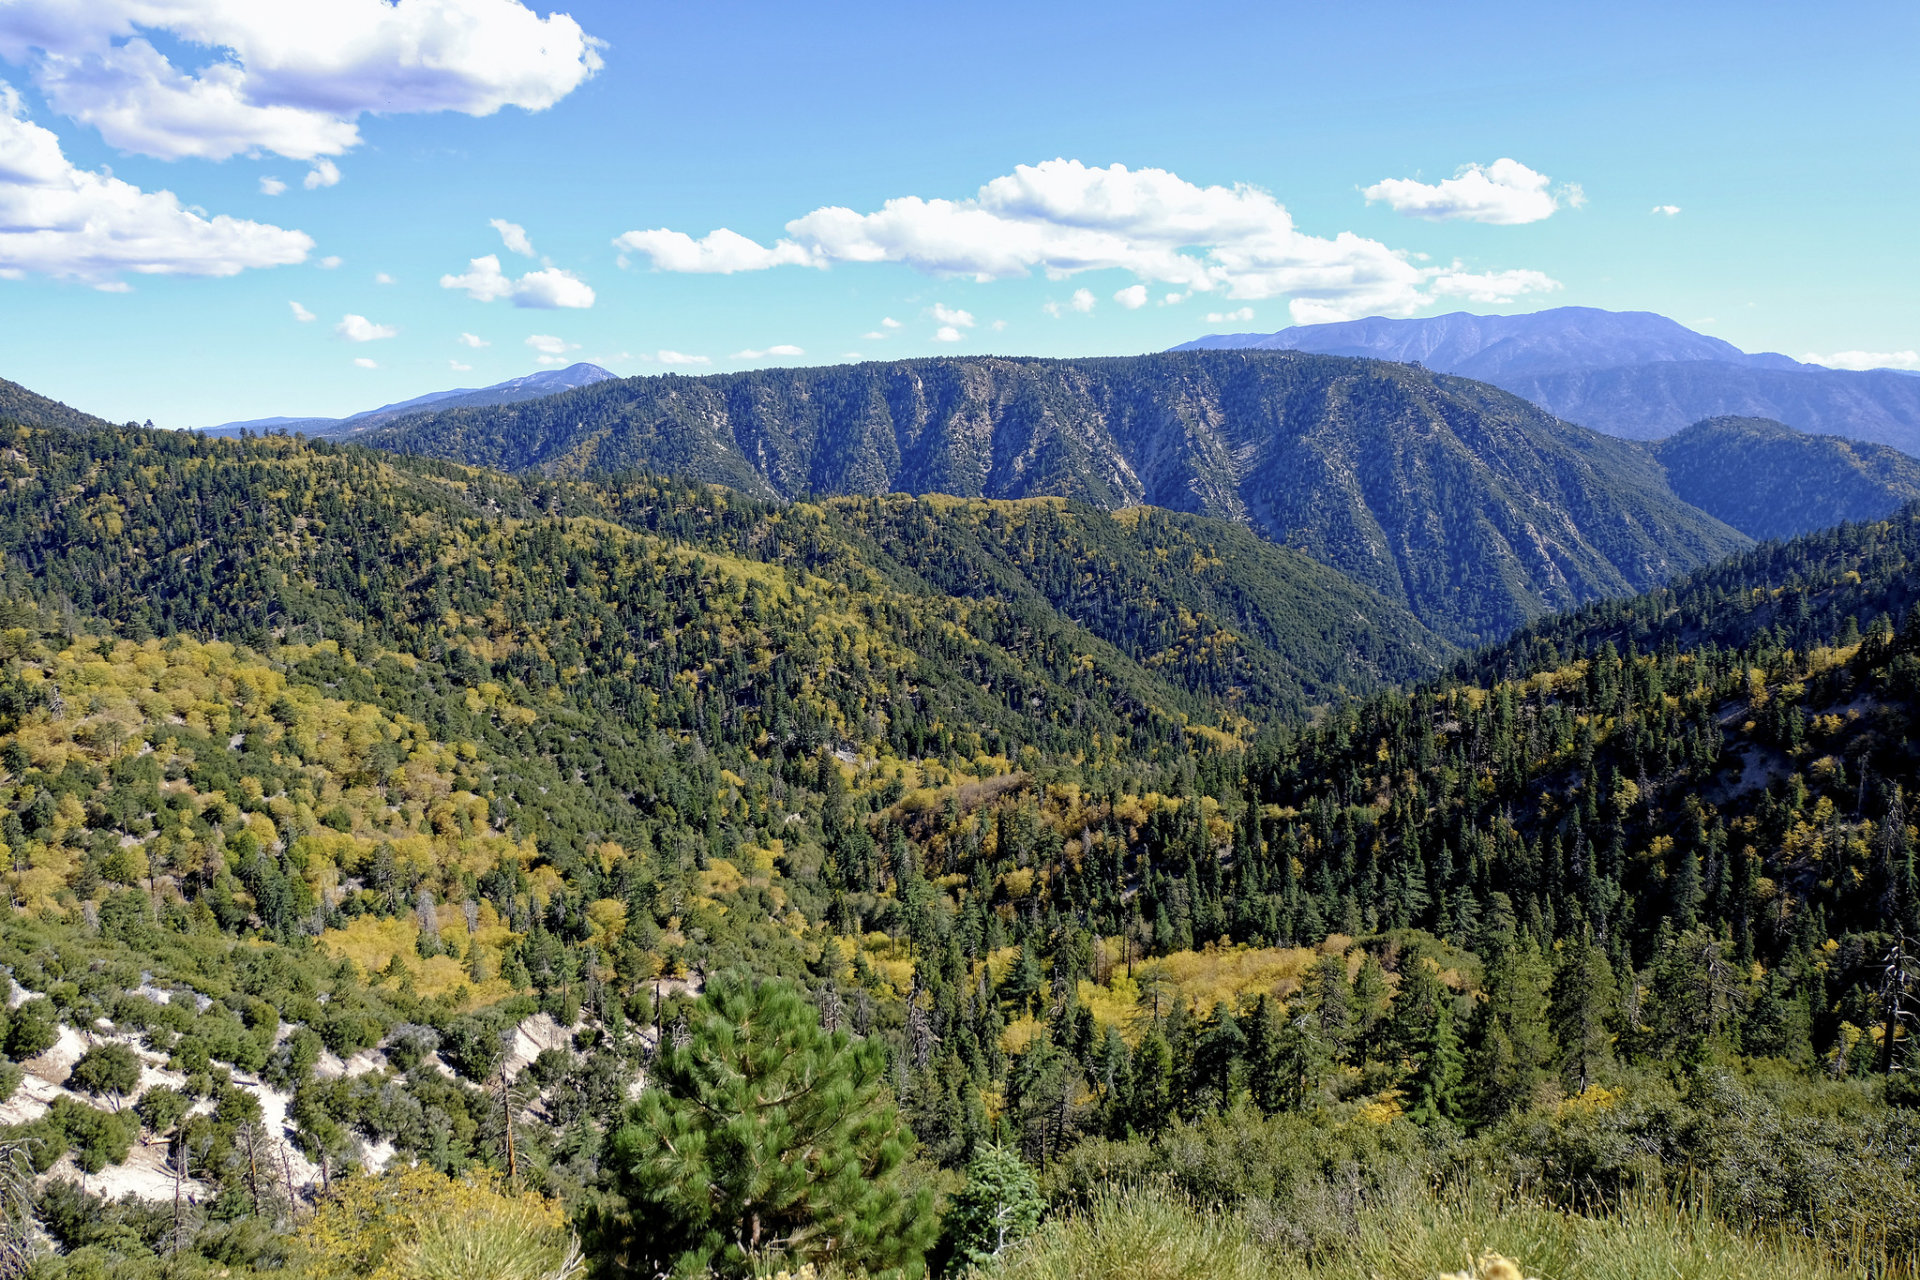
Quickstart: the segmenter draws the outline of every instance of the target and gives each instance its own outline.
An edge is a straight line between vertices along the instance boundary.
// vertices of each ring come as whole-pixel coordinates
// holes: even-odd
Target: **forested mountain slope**
[[[775,1084],[804,1067],[854,1114],[818,1129],[829,1168],[786,1204],[777,1261],[873,1268],[916,1262],[940,1229],[934,1191],[953,1196],[936,1260],[967,1257],[962,1169],[1015,1157],[1043,1170],[1056,1207],[1085,1206],[1117,1177],[1279,1222],[1268,1247],[1296,1259],[1350,1247],[1352,1214],[1470,1174],[1599,1212],[1683,1167],[1713,1181],[1716,1214],[1885,1271],[1920,1248],[1908,1067],[1919,996],[1895,929],[1919,931],[1910,804],[1920,627],[1908,618],[1915,514],[1756,549],[1659,593],[1547,621],[1446,678],[1346,699],[1370,680],[1417,677],[1436,642],[1365,590],[1235,527],[1200,517],[1046,501],[850,498],[778,506],[684,480],[531,478],[323,443],[8,428],[0,443],[0,838],[11,901],[0,957],[27,996],[0,1018],[0,1125],[38,1172],[37,1221],[78,1267],[258,1271],[361,1257],[305,1208],[323,1182],[418,1210],[420,1189],[494,1169],[564,1205],[606,1275],[651,1274],[681,1264],[751,1275],[751,1212],[685,1190],[743,1176],[729,1160],[792,1160],[785,1112],[704,1142],[744,1104],[722,1061]],[[342,1175],[415,1159],[408,1182]],[[867,1234],[811,1230],[851,1216]]]
[[[15,383],[0,378],[0,423],[12,423],[37,426],[84,429],[105,425],[104,421],[54,400],[37,394]]]
[[[520,405],[429,414],[369,437],[380,446],[481,465],[567,476],[634,466],[687,473],[757,495],[911,492],[993,497],[1068,496],[1108,509],[1144,504],[1226,518],[1309,555],[1409,608],[1436,632],[1456,642],[1489,641],[1541,612],[1645,588],[1743,545],[1740,535],[1676,499],[1643,450],[1557,422],[1516,398],[1486,386],[1393,364],[1276,352],[1199,352],[1113,359],[934,359],[816,369],[619,380]]]
[[[1758,540],[1787,538],[1847,522],[1881,519],[1920,497],[1920,461],[1889,447],[1829,436],[1807,435],[1776,421],[1748,418],[1710,418],[1650,446],[1665,468],[1676,495]]]

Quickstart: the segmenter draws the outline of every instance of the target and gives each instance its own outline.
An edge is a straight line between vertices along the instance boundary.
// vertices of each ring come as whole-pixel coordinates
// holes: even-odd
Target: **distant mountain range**
[[[245,430],[257,433],[292,432],[335,438],[353,435],[387,423],[410,413],[436,408],[490,406],[543,397],[612,378],[617,376],[595,364],[581,362],[556,370],[545,370],[481,388],[460,388],[431,393],[337,419],[312,417],[272,417],[227,423],[201,430],[203,435],[234,436]]]
[[[1259,349],[1290,350],[1415,362],[1435,371],[1492,382],[1571,422],[1634,440],[1662,438],[1704,419],[1726,416],[1775,419],[1802,430],[1888,444],[1910,453],[1920,453],[1920,379],[1897,370],[1842,371],[1804,363],[1776,353],[1751,354],[1653,313],[1568,307],[1515,316],[1478,316],[1462,313],[1406,320],[1380,318],[1293,327],[1277,333],[1210,335],[1175,350]]]
[[[570,476],[635,468],[684,474],[764,497],[905,492],[993,498],[1068,497],[1109,509],[1146,505],[1230,519],[1275,542],[1294,547],[1402,605],[1452,643],[1492,641],[1536,614],[1649,586],[1747,545],[1746,536],[1674,495],[1660,464],[1645,447],[1569,425],[1494,387],[1395,363],[1282,352],[1190,352],[1104,359],[942,358],[690,377],[673,375],[606,381],[547,399],[416,413],[364,437],[369,444],[473,464]]]

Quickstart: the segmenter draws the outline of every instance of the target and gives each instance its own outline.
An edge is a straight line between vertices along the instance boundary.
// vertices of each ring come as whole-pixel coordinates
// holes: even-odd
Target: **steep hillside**
[[[1920,497],[1920,462],[1894,449],[1830,436],[1807,435],[1772,420],[1746,418],[1707,419],[1652,446],[1678,496],[1757,540],[1787,538],[1851,521],[1877,520]]]
[[[727,375],[625,379],[518,406],[429,414],[368,437],[383,447],[491,466],[573,475],[633,466],[685,472],[757,495],[910,492],[992,497],[1067,496],[1109,509],[1145,504],[1229,519],[1315,558],[1409,608],[1437,633],[1458,642],[1492,639],[1542,611],[1643,588],[1741,546],[1741,535],[1675,499],[1646,453],[1562,423],[1492,388],[1392,364],[1283,353],[1202,353],[1096,360],[947,359]]]
[[[15,383],[0,378],[0,424],[13,423],[35,426],[86,429],[106,425],[102,420],[30,391]]]
[[[426,1179],[497,1173],[567,1205],[597,1256],[621,1258],[674,1239],[643,1212],[649,1118],[680,1102],[685,1065],[738,1051],[852,1072],[912,1186],[958,1188],[975,1157],[1046,1164],[1064,1207],[1117,1169],[1226,1204],[1288,1205],[1343,1240],[1349,1219],[1324,1211],[1355,1187],[1437,1187],[1448,1169],[1511,1170],[1516,1188],[1577,1187],[1587,1213],[1677,1167],[1703,1171],[1734,1229],[1793,1234],[1811,1251],[1920,1249],[1908,1073],[1920,978],[1887,959],[1896,927],[1920,934],[1911,826],[1920,627],[1909,620],[1920,518],[1901,517],[1756,549],[1659,593],[1548,621],[1445,679],[1350,699],[1339,688],[1425,667],[1417,623],[1305,557],[1208,517],[1046,500],[850,497],[776,506],[713,487],[632,474],[588,482],[526,477],[324,443],[10,428],[0,440],[1,961],[20,990],[0,1018],[0,1132],[39,1178],[31,1209],[65,1259],[132,1276],[193,1268],[287,1274],[297,1248],[359,1248],[317,1227],[390,1192],[403,1216]],[[761,978],[785,1021],[737,1023],[740,974]],[[913,1240],[935,1234],[918,1193]],[[404,1179],[340,1178],[393,1165]]]

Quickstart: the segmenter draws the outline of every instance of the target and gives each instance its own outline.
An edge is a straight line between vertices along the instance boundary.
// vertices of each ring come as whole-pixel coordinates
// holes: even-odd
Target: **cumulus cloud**
[[[298,322],[305,323],[313,322],[318,317],[297,301],[290,301],[289,306],[294,317]]]
[[[1139,309],[1145,305],[1148,299],[1148,291],[1145,285],[1136,284],[1117,291],[1112,297],[1115,302],[1128,309]]]
[[[1551,179],[1512,159],[1504,157],[1487,166],[1472,164],[1462,167],[1453,177],[1431,185],[1412,179],[1385,179],[1364,190],[1368,202],[1384,202],[1401,214],[1436,221],[1462,220],[1501,225],[1527,224],[1547,218],[1563,204],[1576,208],[1586,200],[1579,186],[1567,185],[1557,193],[1550,189]]]
[[[820,268],[849,263],[900,263],[938,277],[969,277],[982,282],[1042,273],[1055,280],[1102,268],[1125,270],[1144,282],[1250,300],[1289,296],[1296,306],[1317,315],[1408,314],[1434,300],[1425,285],[1445,270],[1419,265],[1407,254],[1348,232],[1327,239],[1299,232],[1286,208],[1271,195],[1249,185],[1200,187],[1162,169],[1100,168],[1058,158],[993,179],[969,198],[957,200],[911,196],[889,200],[876,212],[863,214],[843,207],[820,208],[786,224],[786,235],[768,246],[723,227],[699,239],[668,229],[628,232],[614,242],[624,250],[646,254],[659,271],[732,272],[795,265]]]
[[[0,82],[0,278],[30,273],[79,279],[105,286],[121,273],[228,276],[247,269],[303,262],[314,245],[304,232],[186,208],[171,191],[147,191],[106,173],[80,169],[68,161],[54,133],[26,119],[19,93]]]
[[[1210,312],[1205,316],[1207,323],[1223,323],[1251,321],[1254,317],[1254,310],[1250,307],[1243,307],[1232,311],[1224,312]]]
[[[269,196],[277,196],[285,192],[287,185],[284,181],[272,176],[261,176],[259,180],[259,189],[262,194]]]
[[[788,344],[780,344],[764,349],[745,349],[734,353],[728,358],[735,360],[757,360],[773,357],[798,357],[804,355],[804,350],[799,346]]]
[[[335,333],[348,341],[359,343],[392,338],[398,336],[397,328],[376,323],[361,315],[349,313],[335,327]]]
[[[342,265],[344,260],[339,255],[330,255],[320,259],[316,265],[323,269],[332,270]]]
[[[372,359],[364,357],[356,357],[353,362],[358,367],[366,369],[376,369],[380,367],[377,362]]]
[[[1837,369],[1854,371],[1876,369],[1920,370],[1920,352],[1912,350],[1880,352],[1856,351],[1838,352],[1826,355],[1810,353],[1802,357],[1803,362]]]
[[[971,328],[977,323],[972,313],[961,309],[949,308],[940,303],[935,303],[931,309],[933,318],[945,325],[963,328]]]
[[[578,344],[569,344],[562,338],[553,335],[533,334],[525,340],[527,346],[545,355],[560,355],[571,348],[577,347]]]
[[[490,224],[501,236],[504,246],[509,250],[520,255],[532,258],[537,256],[529,237],[522,226],[503,219],[490,219]]]
[[[1655,205],[1650,211],[1654,215],[1669,217],[1677,216],[1681,211],[1681,207],[1673,204]]]
[[[450,359],[449,362],[450,369],[457,372],[468,372],[472,371],[473,366],[461,362],[457,360]]]
[[[463,332],[458,340],[462,345],[476,349],[489,346],[491,342],[471,333]]]
[[[523,274],[516,281],[503,273],[498,256],[490,254],[470,260],[469,272],[460,275],[448,274],[441,278],[440,287],[464,290],[472,299],[487,302],[510,297],[516,306],[541,309],[588,308],[594,304],[595,294],[591,287],[570,272],[557,268],[548,268]]]
[[[881,324],[883,328],[890,329],[899,329],[903,323],[891,317],[883,317]]]
[[[802,247],[783,240],[770,248],[723,227],[698,240],[684,233],[665,229],[630,231],[616,238],[613,244],[624,250],[647,254],[656,269],[680,273],[729,274],[786,265],[826,265]]]
[[[950,343],[962,341],[964,335],[959,328],[950,325],[939,327],[933,336],[935,341]]]
[[[391,285],[395,283],[394,278],[389,274],[385,272],[377,272],[374,277],[374,283],[381,285]]]
[[[303,185],[308,191],[337,185],[341,179],[341,173],[337,166],[330,160],[323,159],[316,162],[303,179]]]
[[[654,358],[661,363],[671,365],[711,365],[709,356],[688,354],[672,350],[662,349],[655,353]]]
[[[1485,273],[1466,272],[1457,262],[1430,280],[1429,288],[1436,297],[1462,297],[1474,302],[1500,303],[1525,294],[1548,292],[1562,287],[1558,282],[1538,271],[1522,269]]]
[[[1043,312],[1057,318],[1069,311],[1084,313],[1092,312],[1096,304],[1095,296],[1089,289],[1081,288],[1075,290],[1067,302],[1050,301],[1043,305]]]
[[[510,105],[538,111],[559,101],[602,66],[597,43],[567,14],[540,16],[518,0],[277,0],[271,4],[231,0],[12,0],[0,6],[0,56],[24,66],[55,111],[95,128],[119,149],[170,159],[273,152],[303,162],[341,154],[358,144],[360,115],[448,111],[483,117]],[[306,179],[310,188],[338,181],[337,168],[321,163]]]

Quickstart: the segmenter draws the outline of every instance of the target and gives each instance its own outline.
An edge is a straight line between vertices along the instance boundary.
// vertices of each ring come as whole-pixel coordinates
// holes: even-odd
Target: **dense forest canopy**
[[[1920,509],[1750,550],[1650,592],[1535,621],[1501,645],[1467,654],[1396,597],[1210,516],[1067,501],[852,496],[791,503],[652,474],[523,475],[290,438],[204,440],[130,428],[8,426],[0,438],[0,841],[12,906],[0,947],[16,989],[0,1030],[11,1167],[0,1262],[60,1276],[269,1271],[432,1276],[438,1258],[512,1230],[558,1275],[573,1235],[602,1275],[990,1266],[1037,1276],[1086,1229],[1172,1230],[1162,1192],[1215,1208],[1175,1233],[1333,1276],[1431,1206],[1424,1231],[1559,1230],[1575,1207],[1805,1274],[1909,1268],[1920,1238],[1910,1057],[1920,911],[1913,814],[1920,631],[1911,581]],[[433,1206],[425,1235],[394,1228],[402,1205]]]

